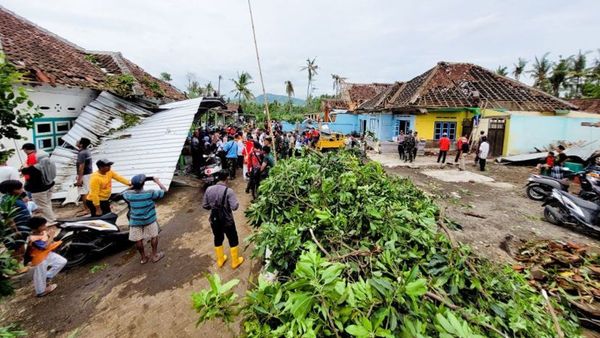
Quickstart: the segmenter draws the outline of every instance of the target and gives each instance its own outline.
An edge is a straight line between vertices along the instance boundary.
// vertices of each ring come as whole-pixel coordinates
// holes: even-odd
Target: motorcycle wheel
[[[550,204],[551,205],[546,205],[544,208],[544,218],[550,223],[556,225],[560,225],[563,223],[553,215],[549,208],[558,208],[554,205]]]
[[[62,239],[62,243],[58,249],[57,253],[67,259],[67,262],[65,268],[69,269],[82,264],[86,261],[89,255],[89,252],[84,250],[72,248],[71,244],[75,239],[74,233],[66,236]]]
[[[531,185],[527,187],[526,192],[528,197],[533,200],[538,201],[543,201],[548,196],[546,192],[541,186],[537,185]]]

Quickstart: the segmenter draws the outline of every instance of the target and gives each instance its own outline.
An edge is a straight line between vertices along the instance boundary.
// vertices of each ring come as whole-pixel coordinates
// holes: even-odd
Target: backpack
[[[38,163],[35,164],[35,168],[41,172],[42,179],[43,185],[47,186],[51,185],[54,181],[56,177],[56,166],[54,162],[47,154],[42,154],[44,155],[38,156]]]
[[[217,225],[223,227],[228,227],[235,226],[234,219],[229,217],[227,210],[229,206],[227,198],[227,192],[229,188],[226,187],[223,194],[220,205],[215,209],[211,210],[210,218],[211,224]]]

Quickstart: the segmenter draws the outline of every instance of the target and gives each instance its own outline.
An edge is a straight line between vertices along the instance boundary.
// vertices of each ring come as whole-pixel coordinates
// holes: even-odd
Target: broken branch
[[[315,236],[313,231],[312,228],[309,228],[310,236],[311,234],[312,239],[321,251],[328,257],[330,257],[330,255],[324,248],[320,243]]]

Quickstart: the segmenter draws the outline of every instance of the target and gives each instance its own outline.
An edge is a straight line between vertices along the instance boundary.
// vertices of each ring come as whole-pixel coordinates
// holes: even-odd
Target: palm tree
[[[341,92],[341,88],[342,84],[347,78],[341,76],[336,74],[331,74],[331,76],[333,80],[333,89],[336,97],[340,97],[339,96]]]
[[[514,63],[514,68],[513,73],[514,77],[518,82],[520,78],[520,77],[524,72],[528,61],[522,58],[519,58],[517,63],[515,65]]]
[[[202,88],[199,83],[196,79],[196,75],[193,73],[187,73],[186,76],[188,82],[186,88],[186,93],[188,98],[196,98],[202,95]]]
[[[496,74],[503,76],[507,76],[508,74],[508,68],[505,66],[498,66],[496,70]]]
[[[230,79],[234,84],[234,89],[230,92],[235,93],[234,97],[238,99],[238,103],[241,103],[242,100],[250,100],[254,98],[254,96],[248,87],[249,85],[253,83],[252,76],[246,72],[238,73],[237,79]]]
[[[561,88],[565,85],[568,74],[570,67],[571,61],[572,61],[571,57],[567,58],[563,58],[559,56],[559,62],[555,63],[552,70],[552,74],[548,80],[551,86],[553,95],[559,98]]]
[[[288,80],[284,82],[285,86],[285,90],[288,97],[288,102],[291,106],[291,99],[293,95],[294,97],[294,90],[292,82],[289,80]]]
[[[571,95],[576,98],[580,98],[582,95],[582,88],[583,84],[582,79],[584,79],[590,74],[589,69],[587,69],[587,55],[589,52],[582,53],[580,49],[578,53],[573,59],[573,61],[571,64],[571,68],[568,75],[570,79],[573,83],[574,89],[574,93]]]
[[[307,105],[310,100],[311,87],[314,76],[318,75],[317,71],[319,67],[316,63],[316,58],[313,58],[311,61],[308,57],[308,59],[306,59],[306,66],[301,67],[301,71],[305,71],[306,70],[308,75],[307,94],[307,95],[306,101]]]
[[[206,85],[204,89],[206,97],[207,96],[212,96],[214,92],[214,88],[211,82],[209,81]]]
[[[552,64],[548,58],[549,52],[546,52],[541,58],[535,57],[535,61],[532,69],[528,73],[532,74],[534,81],[533,87],[540,89],[546,92],[550,92],[550,84],[548,80],[548,74],[550,71]]]

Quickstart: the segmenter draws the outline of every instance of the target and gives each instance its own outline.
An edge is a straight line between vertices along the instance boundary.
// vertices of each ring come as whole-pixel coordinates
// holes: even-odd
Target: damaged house
[[[488,135],[493,156],[524,153],[560,140],[574,142],[578,141],[591,142],[600,138],[600,128],[590,127],[600,121],[600,116],[579,111],[576,105],[514,80],[473,64],[440,62],[435,67],[405,83],[397,83],[379,95],[361,105],[358,109],[364,116],[365,129],[372,131],[381,141],[389,141],[401,131],[416,130],[422,140],[428,141],[428,147],[435,147],[436,142],[444,132],[453,140],[463,134],[477,136],[481,130]]]
[[[0,47],[9,62],[25,75],[26,82],[22,84],[43,116],[34,120],[33,129],[19,131],[27,140],[1,140],[3,149],[16,149],[8,164],[18,168],[24,161],[20,148],[24,142],[34,143],[38,149],[51,153],[58,167],[58,173],[55,197],[63,197],[75,178],[75,147],[81,136],[92,140],[94,160],[105,156],[115,162],[114,169],[126,176],[143,173],[160,177],[168,185],[171,180],[183,146],[194,121],[209,109],[215,107],[225,107],[222,98],[202,98],[187,100],[185,95],[170,84],[154,77],[140,67],[117,52],[89,51],[66,40],[5,9],[0,6]],[[125,188],[116,186],[117,192]]]

